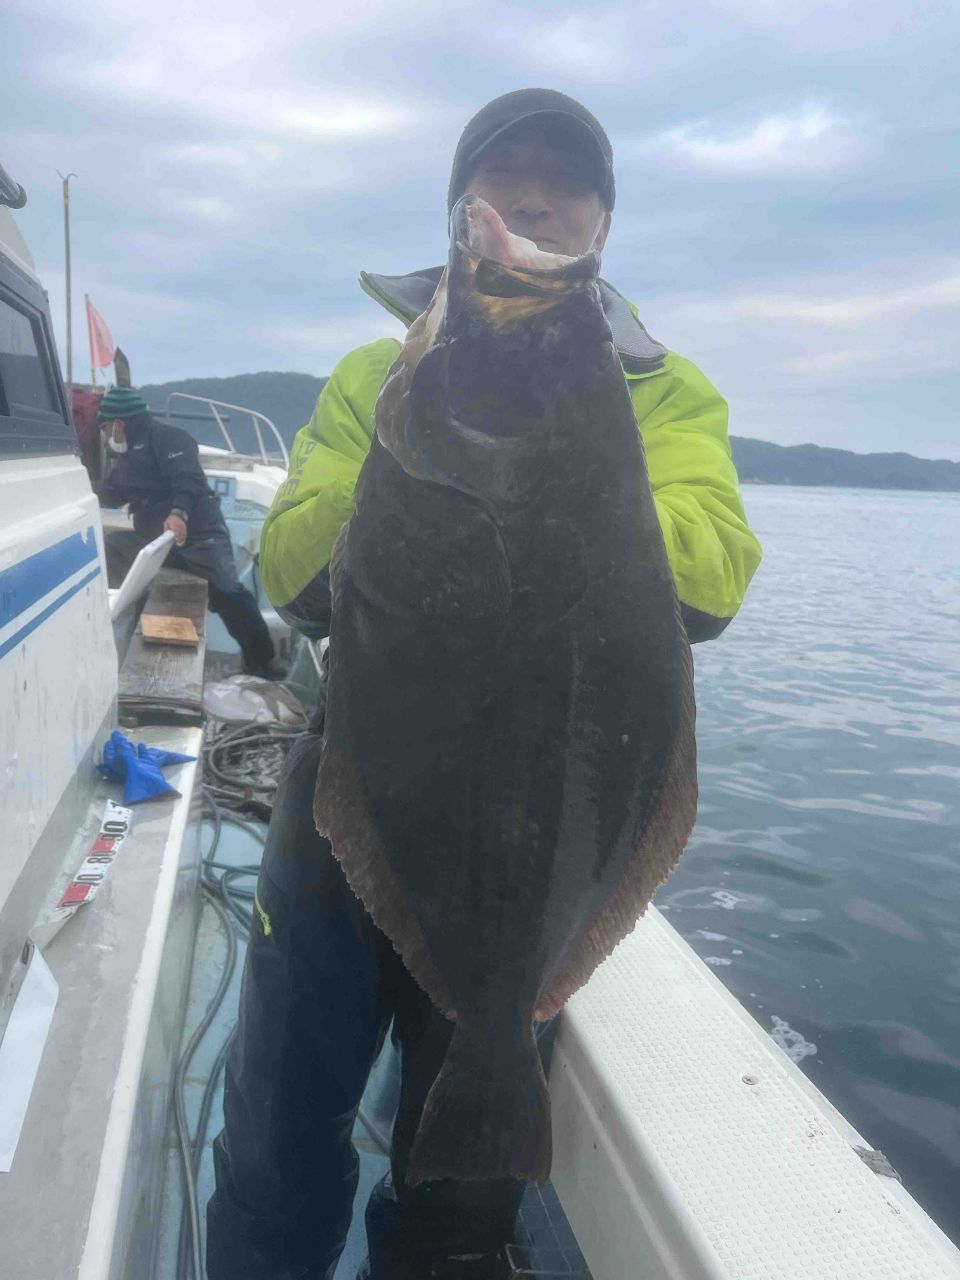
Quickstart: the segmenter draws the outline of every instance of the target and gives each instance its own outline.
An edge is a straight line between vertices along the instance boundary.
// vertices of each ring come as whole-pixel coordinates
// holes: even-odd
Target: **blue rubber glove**
[[[138,755],[133,744],[119,731],[114,731],[104,747],[103,760],[99,768],[102,776],[111,780],[123,781],[124,785],[123,804],[132,805],[163,797],[176,797],[180,794],[163,776],[158,765]]]
[[[151,747],[139,742],[137,746],[137,753],[140,758],[148,761],[158,767],[194,761],[196,757],[155,747]]]

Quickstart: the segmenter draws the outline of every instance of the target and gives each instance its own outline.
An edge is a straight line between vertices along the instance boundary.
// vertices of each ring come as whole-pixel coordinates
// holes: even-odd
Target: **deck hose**
[[[262,824],[269,822],[283,759],[302,728],[254,723],[237,727],[211,719],[203,749],[204,776],[211,780],[203,785],[203,815],[213,823],[212,841],[202,860],[201,886],[204,906],[215,911],[227,942],[221,978],[205,1013],[183,1051],[175,1075],[175,1114],[184,1190],[184,1210],[181,1217],[177,1254],[176,1280],[204,1280],[201,1220],[197,1183],[212,1108],[236,1027],[224,1038],[204,1087],[196,1129],[191,1136],[186,1116],[184,1085],[193,1055],[222,1005],[238,960],[238,939],[248,941],[253,919],[255,888],[237,882],[257,879],[259,863],[236,866],[216,860],[224,823],[237,826],[263,844],[266,836]],[[360,1107],[357,1118],[377,1146],[389,1155],[391,1137]]]
[[[226,940],[226,953],[218,985],[204,1014],[183,1051],[175,1073],[174,1104],[184,1192],[184,1204],[177,1249],[177,1279],[204,1280],[201,1220],[197,1183],[212,1108],[234,1032],[232,1027],[219,1049],[204,1088],[195,1132],[191,1135],[186,1115],[185,1080],[195,1052],[221,1007],[236,968],[239,938],[247,940],[252,924],[253,889],[236,882],[257,877],[259,864],[235,866],[216,860],[224,822],[241,827],[262,844],[265,832],[244,816],[248,814],[262,822],[268,821],[283,759],[297,732],[275,726],[245,725],[239,729],[214,721],[209,726],[210,736],[203,749],[205,774],[216,781],[204,786],[203,815],[213,823],[212,841],[202,860],[201,885],[203,905],[216,913]]]

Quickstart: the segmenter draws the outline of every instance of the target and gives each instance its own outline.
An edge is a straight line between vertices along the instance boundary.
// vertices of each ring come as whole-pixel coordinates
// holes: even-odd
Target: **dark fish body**
[[[407,1180],[549,1176],[549,1102],[532,1032],[533,1021],[552,1016],[630,930],[681,853],[695,819],[696,791],[692,666],[628,390],[601,306],[594,254],[547,270],[510,262],[512,247],[493,211],[469,195],[455,211],[450,267],[432,308],[414,325],[377,404],[377,433],[357,486],[355,512],[341,534],[331,565],[333,605],[326,728],[315,814],[354,890],[435,1004],[457,1024],[448,1055],[425,1105]]]

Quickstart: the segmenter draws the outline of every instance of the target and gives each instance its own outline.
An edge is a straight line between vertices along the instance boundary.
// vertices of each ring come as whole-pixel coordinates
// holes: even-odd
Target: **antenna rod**
[[[71,177],[78,176],[72,172],[65,176],[61,174],[63,195],[64,218],[65,256],[66,327],[66,355],[67,367],[66,386],[68,409],[71,421],[73,414],[72,401],[73,381],[72,358],[72,310],[69,211],[69,182]]]

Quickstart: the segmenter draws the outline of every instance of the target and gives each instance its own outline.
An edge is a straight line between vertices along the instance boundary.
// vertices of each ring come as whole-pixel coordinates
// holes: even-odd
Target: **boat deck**
[[[529,1193],[502,1277],[586,1276],[577,1242],[596,1280],[760,1280],[959,1280],[960,1254],[920,1209],[882,1160],[776,1046],[654,909],[650,912],[564,1010],[550,1074],[554,1127],[554,1185],[577,1238],[575,1242],[550,1188]],[[200,852],[213,844],[210,825],[200,823],[200,765],[184,764],[169,773],[181,798],[137,811],[131,834],[102,892],[43,950],[61,992],[12,1172],[0,1179],[0,1204],[12,1223],[0,1276],[76,1275],[79,1280],[172,1280],[179,1275],[177,1237],[183,1197],[169,1098],[171,1068],[223,973],[225,930],[206,904],[195,947]],[[234,1022],[239,983],[239,965],[218,1017],[199,1047],[186,1081],[186,1112],[195,1124],[212,1066]],[[262,829],[225,825],[216,860],[232,869],[258,862]],[[395,1066],[388,1056],[379,1065],[363,1103],[373,1129],[388,1130]],[[97,830],[109,786],[98,779],[92,789],[89,822],[63,861],[67,884]],[[157,728],[135,733],[149,743],[200,755],[200,730]],[[362,1165],[358,1209],[387,1163],[358,1128]],[[358,1211],[337,1276],[353,1280],[364,1254],[362,1216]],[[204,1205],[212,1189],[209,1137],[221,1127],[217,1098],[198,1164],[199,1202]],[[190,1010],[181,1036],[192,959]]]

